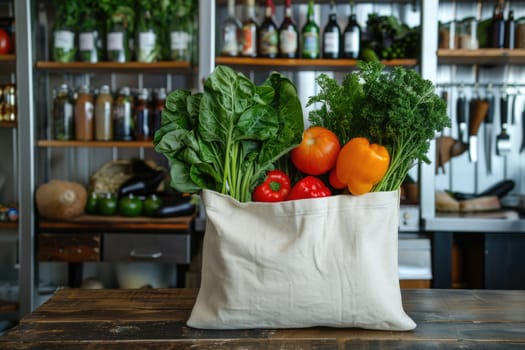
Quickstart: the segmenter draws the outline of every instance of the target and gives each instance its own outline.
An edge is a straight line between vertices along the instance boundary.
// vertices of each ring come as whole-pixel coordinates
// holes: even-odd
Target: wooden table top
[[[417,329],[407,332],[377,331],[350,329],[319,328],[271,330],[266,329],[217,331],[192,329],[185,325],[197,293],[197,289],[176,289],[96,290],[64,289],[59,291],[36,311],[22,320],[19,325],[0,337],[0,349],[119,349],[190,349],[197,346],[207,349],[260,349],[423,349],[525,349],[525,291],[465,290],[413,289],[402,290],[405,310],[417,322]]]

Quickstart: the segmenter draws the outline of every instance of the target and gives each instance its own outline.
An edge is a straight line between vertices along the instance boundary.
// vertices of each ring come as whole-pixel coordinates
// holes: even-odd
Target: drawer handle
[[[133,258],[148,259],[159,259],[161,256],[162,258],[162,252],[142,252],[134,250],[133,249],[130,253],[130,256]]]

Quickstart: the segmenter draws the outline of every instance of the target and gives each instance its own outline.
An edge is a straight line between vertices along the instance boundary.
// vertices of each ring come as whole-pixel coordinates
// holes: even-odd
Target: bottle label
[[[79,47],[80,51],[90,51],[94,49],[95,47],[95,36],[93,32],[84,32],[79,34]]]
[[[255,56],[256,54],[256,30],[255,26],[244,26],[242,31],[243,33],[243,38],[242,55],[247,56]]]
[[[59,30],[54,32],[54,44],[55,48],[61,48],[65,50],[66,51],[73,49],[74,45],[74,33],[70,31],[64,30]]]
[[[189,35],[187,32],[179,31],[175,31],[170,33],[170,49],[173,50],[187,50],[188,48],[189,39]]]
[[[319,54],[319,37],[317,33],[313,32],[305,32],[303,40],[304,40],[303,45],[303,55],[308,56],[315,56]]]
[[[296,52],[297,50],[297,32],[296,32],[292,30],[288,30],[286,31],[282,31],[280,34],[280,47],[281,53],[286,54],[292,54]]]
[[[222,52],[225,53],[233,54],[237,54],[239,48],[238,45],[237,34],[237,30],[236,26],[228,25],[224,27],[223,36],[223,45]]]
[[[331,53],[338,53],[339,51],[339,37],[338,33],[334,32],[326,32],[324,35],[324,52]]]
[[[143,32],[139,33],[139,49],[142,50],[149,52],[153,51],[155,47],[156,37],[155,33],[151,32]]]
[[[124,34],[121,32],[109,32],[107,36],[107,49],[110,51],[118,51],[123,50],[124,46]]]
[[[277,54],[278,52],[278,33],[274,30],[270,31],[262,31],[261,34],[260,49],[262,54],[265,55]]]
[[[356,28],[351,31],[345,32],[344,35],[344,52],[348,54],[348,53],[352,54],[353,57],[357,57],[359,53],[360,44],[359,39],[359,32]]]

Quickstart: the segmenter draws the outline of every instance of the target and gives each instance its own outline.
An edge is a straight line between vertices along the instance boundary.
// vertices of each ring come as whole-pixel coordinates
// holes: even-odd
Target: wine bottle
[[[285,0],[284,18],[279,29],[279,56],[286,58],[296,58],[298,55],[298,41],[299,37],[296,26],[292,18],[292,13],[291,0]]]
[[[330,4],[330,8],[329,19],[327,24],[324,29],[323,34],[323,45],[322,43],[323,50],[322,50],[324,58],[333,58],[331,59],[339,58],[340,54],[340,46],[341,30],[337,22],[336,11],[334,1],[332,0]]]
[[[241,39],[241,24],[239,20],[235,17],[235,0],[228,0],[228,15],[222,26],[222,37],[221,56],[238,56],[242,44]]]
[[[302,29],[302,57],[307,58],[315,59],[320,57],[320,32],[319,27],[315,21],[314,15],[313,4],[313,0],[309,0],[308,7],[307,16],[307,20],[305,24]]]
[[[513,10],[509,10],[508,18],[507,19],[505,23],[505,38],[504,47],[510,49],[514,49],[515,47],[515,36],[516,26],[514,16],[514,12]]]
[[[259,56],[262,57],[275,58],[278,54],[278,29],[275,23],[274,18],[275,12],[275,8],[273,0],[266,0],[265,11],[265,17],[260,27],[259,32]]]
[[[258,26],[255,17],[255,0],[246,0],[247,18],[243,21],[242,26],[242,46],[241,55],[247,57],[256,57],[258,51],[257,48],[257,42]]]
[[[360,55],[361,33],[361,28],[356,19],[356,16],[354,12],[354,6],[352,0],[350,3],[350,12],[349,16],[348,23],[343,33],[343,42],[342,57],[347,58],[357,59]]]
[[[492,26],[491,30],[492,34],[491,47],[494,48],[504,48],[505,28],[505,24],[503,12],[503,8],[502,4],[498,2],[495,6],[492,21]]]

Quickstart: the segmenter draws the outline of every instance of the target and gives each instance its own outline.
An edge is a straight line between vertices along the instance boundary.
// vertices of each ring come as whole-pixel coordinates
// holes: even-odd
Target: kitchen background
[[[459,141],[458,99],[464,98],[465,106],[461,111],[466,117],[467,127],[471,111],[466,108],[474,98],[490,99],[494,115],[492,133],[488,135],[489,125],[483,121],[478,133],[476,162],[471,161],[468,149],[452,158],[439,169],[431,172],[433,188],[421,188],[420,191],[456,191],[468,193],[479,193],[497,182],[508,179],[516,183],[510,195],[521,195],[525,193],[525,153],[519,151],[523,138],[525,100],[524,57],[508,63],[499,58],[486,58],[475,49],[481,43],[471,38],[483,21],[492,19],[496,1],[440,1],[437,15],[427,16],[433,22],[422,25],[422,1],[356,1],[354,8],[357,21],[364,31],[369,15],[391,16],[410,27],[435,27],[436,34],[440,33],[439,46],[445,54],[438,56],[435,82],[439,93],[447,100],[452,127],[443,131],[443,135]],[[211,1],[213,10],[201,10],[201,16],[214,15],[213,27],[209,33],[215,44],[210,46],[200,43],[197,31],[192,33],[191,56],[184,59],[192,62],[192,68],[161,69],[105,70],[40,68],[33,71],[34,105],[33,123],[34,135],[36,140],[52,140],[54,136],[52,122],[54,91],[62,83],[75,90],[85,85],[94,90],[107,84],[115,94],[122,87],[127,86],[136,91],[146,88],[152,93],[163,87],[169,92],[177,88],[196,90],[201,88],[201,72],[207,72],[206,62],[199,62],[199,57],[220,57],[221,28],[228,14],[226,1]],[[165,159],[148,147],[45,147],[36,147],[34,170],[35,187],[52,179],[74,180],[87,185],[92,175],[109,161],[137,158],[155,161],[159,165],[167,167]],[[19,137],[28,134],[11,127],[0,127],[0,146],[2,153],[0,172],[0,203],[11,207],[19,202],[19,163]],[[294,67],[285,65],[265,67],[238,65],[234,68],[243,72],[258,84],[267,77],[269,70],[276,69],[290,77],[295,83],[304,105],[309,97],[317,93],[315,79],[321,72],[342,79],[351,67],[333,68],[329,66]],[[475,235],[461,235],[454,239],[455,287],[485,287],[483,279],[476,270],[483,266],[483,237]],[[0,231],[0,299],[18,300],[19,292],[19,226],[5,226]],[[36,0],[28,1],[35,24],[35,31],[29,37],[33,44],[35,62],[52,62],[55,58],[53,54],[53,31],[57,9],[52,1]],[[422,279],[432,280],[430,238],[419,220],[419,204],[413,203],[402,210],[402,219],[409,223],[403,226],[415,248],[406,250],[406,256],[414,253],[422,264]],[[68,285],[68,265],[62,262],[37,262],[35,285],[39,286],[41,301],[58,286]],[[118,287],[116,264],[107,262],[84,263],[83,277],[96,277],[106,287]],[[162,285],[176,286],[180,279],[177,269],[170,264],[145,266],[151,276],[160,280]],[[501,133],[500,119],[503,101],[507,101],[509,152],[497,154],[496,135]],[[15,61],[0,62],[0,84],[17,83]],[[518,27],[525,14],[525,1],[505,1],[503,5],[504,18],[512,10]],[[326,26],[330,10],[329,1],[315,1],[314,17],[321,30]],[[308,7],[307,1],[293,1],[293,18],[299,31],[305,23]],[[347,1],[337,1],[335,5],[339,27],[344,30],[348,22],[350,7]],[[3,17],[13,19],[15,10],[12,1],[4,0],[0,2]],[[478,54],[452,59],[446,54],[467,46]],[[241,21],[246,17],[246,7],[243,1],[238,1],[235,7],[235,16]],[[275,21],[278,25],[283,19],[284,1],[276,1]],[[257,1],[256,16],[259,24],[264,16],[264,1]],[[421,180],[418,169],[414,168],[410,176],[416,181]],[[195,13],[193,28],[198,28],[199,13]],[[489,156],[486,152],[489,138],[492,142]],[[19,32],[19,40],[26,40],[24,34]],[[516,243],[516,235],[507,238]],[[8,315],[5,319],[12,319],[18,316]],[[473,16],[475,21],[463,20]],[[19,94],[18,103],[24,103]],[[507,251],[507,257],[516,253]],[[422,69],[417,63],[414,69]],[[305,107],[305,119],[309,109]]]

